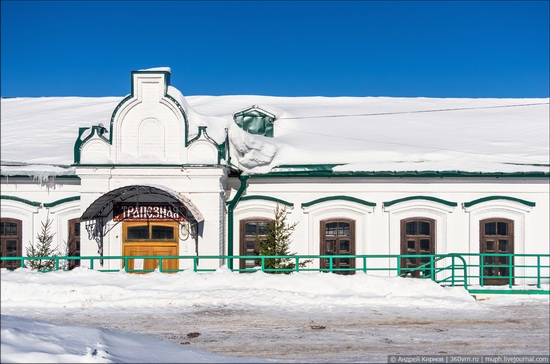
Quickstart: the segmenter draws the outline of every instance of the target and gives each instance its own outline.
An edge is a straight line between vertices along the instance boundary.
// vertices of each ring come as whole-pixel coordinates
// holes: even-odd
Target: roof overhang
[[[196,206],[192,203],[190,199],[176,192],[162,186],[146,185],[131,185],[116,189],[106,193],[94,201],[86,210],[82,215],[80,221],[87,221],[108,218],[113,210],[115,204],[125,202],[133,202],[142,204],[153,203],[167,203],[169,204],[183,206],[185,211],[185,219],[200,223],[205,220]]]

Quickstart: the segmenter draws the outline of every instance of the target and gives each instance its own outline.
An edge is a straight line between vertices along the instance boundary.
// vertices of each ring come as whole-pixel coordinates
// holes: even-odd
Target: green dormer
[[[273,137],[273,125],[276,118],[275,115],[264,110],[255,105],[254,105],[240,112],[238,112],[233,115],[234,120],[239,127],[251,134],[261,135],[268,137]]]

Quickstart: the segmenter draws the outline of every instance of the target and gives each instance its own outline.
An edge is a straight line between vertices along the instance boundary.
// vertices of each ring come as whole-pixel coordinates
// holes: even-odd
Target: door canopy
[[[145,205],[159,203],[167,204],[178,208],[183,213],[183,217],[188,221],[192,223],[200,223],[204,221],[203,216],[194,204],[186,197],[176,192],[160,186],[146,185],[130,185],[113,190],[103,195],[93,202],[86,210],[80,218],[82,222],[94,220],[105,220],[110,216],[117,204],[126,203],[141,204]]]

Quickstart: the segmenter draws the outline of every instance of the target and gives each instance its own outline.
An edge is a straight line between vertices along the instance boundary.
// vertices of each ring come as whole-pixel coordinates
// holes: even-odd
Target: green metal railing
[[[1,265],[12,269],[26,265],[30,261],[53,261],[54,268],[43,272],[68,269],[69,262],[87,263],[88,268],[104,272],[148,273],[157,270],[166,273],[175,273],[190,269],[196,272],[213,272],[217,268],[204,268],[219,266],[219,261],[228,262],[254,261],[254,268],[233,268],[231,271],[245,273],[261,271],[266,273],[327,272],[341,274],[352,274],[358,271],[384,273],[388,276],[415,277],[432,280],[443,286],[462,286],[472,294],[550,294],[550,290],[542,286],[550,283],[550,254],[487,254],[453,253],[446,254],[372,255],[306,255],[284,256],[107,256],[12,257],[0,257]],[[131,260],[155,260],[156,269],[129,269]],[[121,269],[110,269],[96,268],[98,260],[119,262]],[[293,263],[293,266],[286,268],[269,268],[271,262],[277,259]],[[346,267],[337,267],[336,259],[348,259],[356,263]],[[420,259],[427,262],[420,265],[410,267],[405,263],[411,260]],[[176,259],[179,266],[187,268],[173,269],[167,268]],[[516,286],[518,280],[528,282],[523,286]],[[201,264],[213,260],[213,264]],[[230,264],[237,267],[241,264]]]

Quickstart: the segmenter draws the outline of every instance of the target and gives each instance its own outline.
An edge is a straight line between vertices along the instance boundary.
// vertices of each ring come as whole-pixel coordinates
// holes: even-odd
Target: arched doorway
[[[122,234],[121,255],[130,256],[177,256],[179,252],[180,231],[194,238],[197,247],[198,238],[202,233],[203,216],[193,203],[186,197],[174,191],[159,186],[139,185],[132,185],[119,188],[103,195],[94,201],[86,210],[81,218],[90,237],[98,243],[98,253],[103,256],[103,238],[115,225],[122,224]],[[160,267],[160,260],[151,258],[145,259],[133,258],[128,260],[127,270],[150,271]],[[162,261],[162,270],[178,270],[178,259],[167,259]]]

